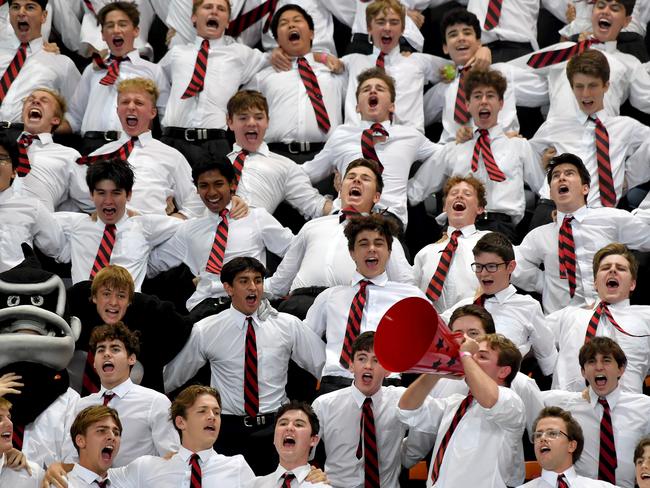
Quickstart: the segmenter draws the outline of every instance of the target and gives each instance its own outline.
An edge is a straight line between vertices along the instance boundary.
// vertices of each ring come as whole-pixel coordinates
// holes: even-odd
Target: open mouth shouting
[[[373,109],[377,107],[379,102],[379,100],[378,96],[373,94],[368,97],[368,105],[370,109]]]
[[[452,210],[457,212],[461,212],[465,210],[466,210],[466,204],[463,200],[457,200],[453,202],[452,206]]]
[[[29,109],[28,116],[28,120],[31,122],[39,122],[43,119],[43,114],[40,108],[35,106],[33,106]]]
[[[126,123],[127,127],[132,128],[133,128],[137,127],[138,123],[138,118],[135,114],[130,114],[126,116]]]
[[[301,37],[300,31],[294,29],[289,32],[288,37],[289,42],[296,42],[300,41]]]
[[[250,307],[252,308],[256,306],[258,301],[258,295],[255,293],[250,293],[246,295],[245,300],[246,304]]]
[[[619,280],[613,277],[609,277],[606,282],[606,286],[608,291],[616,291],[619,287]]]
[[[374,375],[370,372],[364,372],[361,377],[361,383],[364,385],[368,386],[372,384],[374,377]]]
[[[112,462],[114,451],[115,449],[114,445],[109,444],[104,447],[101,451],[101,457],[103,462],[107,464],[111,464]]]
[[[24,33],[26,33],[30,31],[30,27],[29,22],[20,20],[17,23],[17,27],[19,32]]]
[[[3,441],[10,443],[12,442],[12,433],[14,433],[10,430],[6,430],[1,433],[0,434],[0,439]]]
[[[594,386],[598,387],[599,389],[604,388],[607,384],[607,376],[603,374],[599,374],[594,377]]]
[[[296,445],[296,441],[294,437],[292,435],[288,434],[282,438],[282,446],[285,448],[294,448]]]
[[[569,193],[569,188],[568,186],[564,184],[560,184],[558,187],[558,194],[560,195],[564,195]]]
[[[252,130],[247,130],[245,133],[245,137],[247,141],[251,143],[255,143],[258,142],[259,138],[259,132],[255,129],[250,129]]]
[[[203,430],[211,434],[216,434],[217,430],[216,426],[214,423],[210,423],[206,425]]]
[[[115,369],[114,363],[110,361],[106,361],[102,364],[102,368],[103,372],[108,373],[110,373],[114,371]]]
[[[491,112],[489,109],[485,108],[479,110],[479,119],[482,120],[488,120],[491,116]]]
[[[124,38],[121,36],[117,35],[112,37],[112,42],[113,46],[119,49],[120,48],[124,45]]]
[[[215,18],[208,18],[207,22],[206,23],[206,27],[209,29],[213,29],[215,30],[219,28],[219,23],[217,19]]]
[[[389,46],[390,47],[393,41],[393,36],[389,34],[382,34],[381,39],[380,37],[382,49],[383,52],[387,52]]]

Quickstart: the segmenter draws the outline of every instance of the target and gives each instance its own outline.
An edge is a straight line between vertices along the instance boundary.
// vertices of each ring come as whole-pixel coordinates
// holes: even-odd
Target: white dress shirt
[[[45,87],[56,90],[67,100],[71,99],[81,75],[72,61],[66,56],[47,52],[43,50],[43,37],[30,41],[27,50],[27,57],[18,75],[7,92],[0,106],[0,121],[22,122],[22,114],[23,100],[39,87]],[[0,73],[4,73],[15,56],[20,44],[15,36],[11,43],[0,48]]]
[[[159,115],[162,119],[169,94],[169,81],[160,66],[141,58],[137,50],[133,50],[127,54],[129,60],[123,60],[119,66],[119,75],[113,85],[103,85],[99,82],[106,74],[107,70],[97,70],[93,63],[86,67],[73,97],[70,101],[66,117],[74,131],[83,134],[89,131],[121,131],[122,127],[117,114],[117,86],[121,81],[137,77],[141,77],[153,80],[160,92],[156,104]]]
[[[563,473],[570,488],[617,488],[614,486],[607,482],[593,479],[577,475],[575,468],[572,466]],[[541,476],[522,485],[518,488],[557,488],[557,483],[558,473],[550,471],[542,470]]]
[[[40,201],[52,213],[68,200],[72,207],[88,212],[92,211],[94,207],[85,179],[87,167],[78,165],[75,161],[82,156],[74,149],[54,142],[50,133],[41,133],[33,141],[27,151],[31,167],[30,172],[24,177],[15,179],[14,184],[15,188],[20,195]]]
[[[311,466],[308,464],[289,470],[285,469],[280,464],[274,472],[262,477],[258,477],[253,484],[251,488],[282,488],[283,484],[283,475],[288,472],[294,474],[295,478],[291,483],[292,488],[326,487],[331,485],[323,483],[312,483],[305,480],[311,470]]]
[[[187,309],[190,310],[206,298],[227,296],[219,275],[206,271],[206,265],[214,242],[216,230],[222,219],[219,215],[206,210],[204,217],[183,222],[171,239],[153,251],[150,257],[150,271],[159,272],[184,263],[188,266],[194,275],[199,277],[197,289],[187,302]],[[236,257],[247,256],[255,258],[264,264],[266,263],[266,249],[281,257],[284,255],[293,238],[291,231],[283,226],[263,208],[252,208],[247,216],[239,219],[228,218],[228,237],[223,264]],[[228,204],[229,211],[232,204]]]
[[[339,222],[340,214],[333,214],[309,221],[301,229],[293,240],[280,264],[273,275],[265,280],[265,290],[276,297],[281,297],[298,288],[315,286],[330,287],[349,284],[355,269],[355,264],[350,255],[344,231],[347,221]],[[405,257],[403,249],[399,242],[394,238],[391,254],[386,265],[386,272],[389,280],[415,285],[412,269]]]
[[[207,128],[226,130],[226,108],[228,100],[235,94],[241,85],[249,81],[254,74],[268,64],[269,56],[242,44],[236,43],[229,37],[210,40],[207,69],[204,81],[204,89],[198,95],[185,99],[181,99],[192,78],[197,57],[203,38],[195,37],[193,43],[173,47],[159,63],[171,82],[170,94],[162,123],[163,127]]]
[[[170,452],[177,452],[180,442],[179,437],[169,418],[170,400],[163,394],[154,390],[140,386],[128,379],[119,385],[109,390],[102,386],[99,392],[80,398],[71,414],[72,418],[85,407],[103,404],[103,396],[105,392],[114,393],[114,397],[110,399],[108,406],[117,410],[123,427],[119,452],[113,462],[113,466],[124,466],[140,456],[149,455],[163,456]],[[73,463],[79,459],[71,439],[68,435],[64,447],[64,461]]]
[[[377,209],[387,209],[398,217],[406,227],[408,218],[407,213],[407,197],[406,192],[410,167],[418,160],[423,161],[429,158],[433,158],[440,154],[442,146],[431,142],[420,132],[412,127],[393,124],[385,120],[382,125],[389,134],[384,142],[377,141],[374,148],[384,168],[383,177],[384,187],[379,201],[376,206]],[[373,124],[368,121],[362,121],[358,124],[345,124],[336,128],[320,153],[302,166],[312,182],[320,181],[337,170],[342,176],[351,161],[362,157],[361,134]],[[431,164],[435,164],[432,159]]]
[[[464,298],[474,297],[479,286],[476,274],[471,270],[471,265],[474,261],[473,248],[481,237],[489,232],[476,230],[475,225],[469,225],[459,229],[449,226],[444,236],[438,241],[422,248],[415,257],[413,269],[417,286],[425,293],[438,267],[441,255],[450,240],[449,236],[456,230],[460,230],[461,234],[457,240],[458,246],[454,253],[444,284],[440,298],[432,304],[440,314]]]
[[[525,207],[524,182],[534,190],[539,190],[545,178],[540,159],[534,152],[526,139],[508,137],[501,126],[496,125],[488,130],[491,150],[498,166],[505,176],[505,181],[497,182],[489,178],[482,154],[479,159],[477,171],[472,171],[472,159],[475,146],[479,137],[479,131],[475,130],[472,139],[461,144],[448,143],[435,160],[431,159],[421,166],[408,183],[408,199],[412,205],[420,202],[432,193],[440,190],[447,178],[453,175],[463,176],[472,175],[482,181],[486,189],[487,202],[486,211],[502,213],[510,216],[515,225],[523,218]]]
[[[79,394],[71,388],[69,388],[53,402],[31,423],[25,427],[22,452],[31,461],[40,466],[46,466],[63,459],[65,444],[70,438],[70,428],[75,417],[70,415],[79,399]]]
[[[63,246],[62,236],[59,228],[51,213],[37,200],[18,195],[14,191],[12,186],[0,193],[0,272],[6,271],[21,263],[25,259],[21,246],[23,242],[33,246],[33,243],[46,254],[51,254]]]
[[[31,470],[31,475],[24,468],[17,470],[11,468],[5,465],[6,459],[5,455],[3,452],[0,456],[0,486],[14,488],[40,488],[44,473],[42,468],[30,460],[28,460],[29,467]]]
[[[165,391],[172,391],[194,375],[208,361],[211,369],[211,385],[221,393],[223,414],[244,416],[244,363],[247,328],[247,317],[232,306],[219,314],[207,317],[196,323],[188,340],[183,349],[164,369]],[[265,320],[261,320],[256,313],[252,316],[256,337],[258,364],[259,410],[261,414],[276,412],[287,400],[285,389],[289,360],[293,359],[298,365],[318,379],[325,360],[324,345],[320,338],[305,326],[297,317],[284,313],[273,313]]]
[[[236,193],[252,207],[263,207],[272,215],[280,203],[285,200],[305,217],[310,218],[320,217],[323,213],[323,208],[327,199],[318,192],[311,184],[309,179],[295,162],[283,156],[270,152],[266,143],[262,143],[256,152],[249,153],[246,157],[240,181]],[[233,150],[228,156],[231,162],[235,160],[242,147],[234,143]]]
[[[518,294],[514,286],[510,285],[485,300],[484,308],[492,315],[497,333],[503,334],[517,345],[523,357],[532,349],[542,372],[546,375],[553,373],[557,357],[557,353],[552,332],[547,325],[539,302],[529,295]],[[447,322],[456,308],[473,303],[474,298],[470,297],[460,301],[442,314],[442,318]]]
[[[135,283],[135,290],[139,292],[147,270],[147,262],[151,249],[173,236],[181,221],[172,217],[156,215],[143,215],[131,217],[125,212],[124,216],[116,223],[116,233],[115,244],[111,254],[110,263],[125,267],[131,274]],[[61,262],[72,262],[72,278],[73,284],[81,281],[88,280],[105,230],[105,224],[99,219],[94,220],[88,215],[69,212],[56,212],[55,217],[62,228],[65,242],[62,250],[58,253],[57,260]]]
[[[533,427],[540,411],[544,408],[544,404],[541,392],[535,380],[519,372],[515,376],[510,387],[523,401],[525,407],[526,423],[526,429],[532,442]],[[460,394],[465,396],[470,392],[466,382],[454,379],[446,378],[440,378],[429,394],[432,398],[446,398],[453,394]],[[525,464],[523,446],[517,450],[517,456],[513,461],[516,471],[512,479],[507,481],[507,486],[514,486],[522,483],[525,478]],[[427,454],[431,446],[424,452],[418,453],[421,458]]]
[[[331,375],[352,378],[352,373],[342,367],[339,361],[345,335],[350,307],[354,297],[359,289],[359,283],[366,278],[355,270],[350,284],[332,287],[326,290],[318,296],[309,310],[305,319],[305,324],[320,336],[326,336],[326,362],[323,372],[323,376]],[[366,290],[366,301],[360,326],[360,333],[368,331],[376,331],[378,325],[387,310],[399,300],[409,297],[427,298],[420,290],[412,285],[389,281],[385,272],[378,276],[369,280]]]
[[[461,67],[456,67],[457,72],[454,80],[449,83],[440,82],[435,85],[424,94],[424,107],[425,127],[434,122],[442,122],[443,129],[439,142],[446,143],[455,141],[456,134],[461,125],[454,120],[454,110],[457,94]],[[519,131],[519,124],[516,111],[516,105],[528,106],[532,104],[537,105],[542,104],[545,99],[526,85],[531,81],[537,81],[533,78],[529,79],[521,76],[517,77],[513,76],[516,69],[505,63],[492,64],[490,68],[499,72],[507,79],[507,86],[503,97],[504,103],[498,115],[498,123],[506,131]]]
[[[111,481],[111,488],[137,488],[154,486],[158,488],[170,488],[189,487],[191,482],[191,468],[189,461],[193,452],[181,446],[178,452],[169,460],[151,456],[144,456],[139,458],[125,467],[109,469],[108,476]],[[254,481],[255,475],[242,456],[238,455],[230,457],[219,454],[212,448],[195,453],[200,456],[201,478],[202,486],[206,488],[246,488]]]
[[[599,302],[592,306],[587,308],[568,307],[548,315],[547,322],[554,334],[556,342],[559,346],[559,355],[553,379],[553,388],[571,391],[582,391],[586,385],[581,373],[578,357],[579,350],[583,346],[588,325]],[[616,341],[625,353],[627,360],[626,370],[620,380],[619,385],[623,391],[641,393],[646,375],[650,370],[650,337],[632,337],[618,331],[603,314],[597,328],[596,335],[610,338]],[[630,305],[629,300],[624,300],[618,303],[607,305],[616,322],[627,332],[638,335],[650,335],[650,306]]]
[[[176,149],[153,138],[151,132],[147,131],[139,136],[128,158],[129,163],[134,171],[135,179],[131,197],[126,207],[143,214],[153,214],[166,215],[167,198],[172,196],[180,213],[189,218],[202,216],[205,211],[205,207],[198,195],[192,179],[191,167],[183,155]],[[127,134],[123,134],[117,141],[110,142],[90,154],[92,155],[107,154],[117,150],[131,138]]]
[[[257,90],[263,93],[267,100],[269,107],[269,125],[265,135],[265,142],[325,142],[334,129],[342,123],[341,107],[344,94],[345,75],[333,73],[325,64],[315,61],[312,52],[304,56],[318,80],[318,84],[322,95],[322,101],[326,108],[331,127],[329,133],[324,133],[318,126],[314,109],[298,70],[297,59],[292,60],[292,68],[288,71],[277,71],[272,67],[266,67],[253,76],[247,88]]]
[[[647,162],[650,157],[650,144],[643,144],[650,139],[650,128],[630,117],[608,115],[604,110],[596,113],[591,117],[598,117],[606,128],[609,138],[609,157],[617,202],[627,190],[650,179],[650,169]],[[587,204],[592,207],[601,207],[596,149],[595,122],[580,110],[575,116],[550,119],[544,122],[530,142],[535,152],[541,156],[544,150],[550,146],[554,147],[558,154],[569,153],[580,156],[591,176],[591,184]],[[543,198],[550,198],[549,184],[545,179],[539,195]]]
[[[79,464],[75,463],[71,471],[67,475],[68,488],[98,488],[98,483],[104,479],[98,474],[84,467]],[[112,486],[110,482],[108,486]],[[106,479],[111,480],[107,477]]]
[[[447,447],[436,484],[432,484],[431,475],[433,463],[430,463],[426,487],[449,488],[472,486],[484,488],[502,488],[515,477],[518,469],[513,462],[517,455],[525,425],[525,407],[519,396],[509,388],[499,386],[498,391],[498,401],[490,408],[484,408],[474,399],[461,420],[457,425]],[[456,411],[465,397],[461,395],[455,394],[443,399],[435,399],[428,397],[420,408],[415,410],[406,410],[398,409],[398,418],[411,428],[437,434],[433,453],[436,453],[444,435],[448,429]],[[471,466],[466,463],[471,459]]]
[[[318,397],[312,405],[320,421],[320,438],[324,444],[327,457],[324,469],[333,487],[341,488],[362,488],[364,484],[364,456],[357,460],[356,453],[360,437],[360,421],[362,414],[363,403],[366,397],[354,384],[350,386]],[[380,388],[371,398],[375,424],[380,486],[390,488],[399,487],[398,479],[401,467],[401,445],[408,427],[397,419],[397,405],[406,388],[390,386]]]
[[[617,388],[605,397],[609,405],[616,449],[617,465],[615,472],[616,484],[622,488],[635,488],[635,478],[634,450],[639,440],[650,433],[650,397],[642,394],[626,392]],[[580,392],[569,392],[557,390],[552,390],[543,393],[545,406],[558,406],[570,412],[582,428],[585,440],[583,453],[575,464],[576,472],[584,476],[596,479],[598,475],[600,436],[600,425],[603,413],[603,406],[598,403],[599,396],[589,387],[589,401],[585,400]]]
[[[424,133],[424,125],[423,95],[424,87],[427,82],[436,83],[440,81],[440,69],[448,64],[448,60],[428,54],[414,53],[407,57],[401,54],[400,47],[396,46],[393,50],[384,56],[384,66],[386,73],[394,79],[396,92],[394,117],[397,123],[414,127]],[[345,124],[358,124],[362,119],[356,109],[357,103],[356,91],[358,84],[357,78],[360,73],[370,68],[374,68],[380,51],[377,47],[373,47],[373,52],[368,55],[354,53],[344,56],[341,60],[345,65],[347,72],[347,86],[345,102]]]
[[[650,114],[650,75],[638,59],[630,54],[623,53],[617,50],[615,40],[610,42],[593,44],[591,48],[602,52],[607,59],[610,67],[610,74],[609,87],[604,97],[605,110],[612,115],[619,115],[621,105],[629,98],[630,103],[636,108]],[[548,93],[550,104],[550,109],[546,119],[576,114],[580,111],[573,92],[566,76],[566,61],[542,68],[535,69],[528,67],[526,63],[531,55],[525,55],[511,62],[523,68],[518,75],[528,78],[528,84],[534,84],[534,78],[529,78],[531,74],[537,78],[537,90]],[[574,46],[575,42],[564,42],[544,48],[541,52]]]
[[[558,236],[565,214],[557,212],[556,221],[536,228],[527,234],[520,245],[515,247],[517,266],[512,276],[512,283],[525,289],[542,293],[542,302],[545,313],[550,313],[570,305],[591,304],[596,298],[596,292],[594,288],[592,264],[595,253],[610,242],[621,242],[631,248],[645,251],[650,250],[650,233],[644,221],[626,211],[607,207],[593,208],[583,206],[572,214],[575,219],[571,222],[576,254],[576,289],[574,297],[570,298],[568,279],[559,279]],[[545,264],[543,273],[539,268],[541,263]]]
[[[101,27],[98,23],[96,14],[106,5],[114,0],[90,0],[94,9],[94,13],[90,11],[86,5],[83,6],[83,17],[81,23],[81,53],[91,53],[92,49],[99,51],[108,49],[106,42],[102,39]],[[153,9],[149,0],[131,0],[135,4],[138,10],[140,16],[138,37],[135,38],[135,46],[138,50],[149,58],[153,58],[153,50],[151,46],[147,41],[149,35],[149,31],[155,15]]]

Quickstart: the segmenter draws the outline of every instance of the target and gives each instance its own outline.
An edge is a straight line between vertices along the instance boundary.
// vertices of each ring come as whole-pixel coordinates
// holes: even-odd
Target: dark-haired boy
[[[261,262],[251,257],[235,257],[224,264],[220,277],[225,290],[232,299],[231,307],[215,316],[207,317],[195,325],[188,341],[181,352],[165,368],[165,390],[171,391],[181,385],[208,362],[211,369],[211,384],[219,389],[223,396],[222,432],[216,445],[217,450],[226,454],[242,453],[258,475],[267,474],[277,467],[277,459],[271,442],[276,412],[287,399],[285,389],[289,359],[293,359],[303,368],[318,378],[325,360],[324,343],[296,317],[275,311],[263,301],[263,280],[266,270]]]
[[[526,483],[518,488],[580,487],[589,488],[615,488],[610,483],[578,475],[573,465],[580,459],[585,443],[581,426],[571,413],[558,407],[546,407],[540,411],[539,415],[535,422],[535,456],[542,468],[541,476]]]
[[[160,92],[158,99],[154,102],[162,119],[169,94],[169,82],[161,67],[140,57],[135,45],[140,29],[140,8],[151,9],[146,2],[135,3],[123,1],[105,3],[97,12],[96,21],[101,27],[101,35],[108,48],[109,56],[104,59],[96,60],[86,67],[73,97],[69,100],[70,106],[66,116],[73,131],[83,135],[82,152],[85,156],[108,142],[117,140],[123,130],[116,112],[118,93],[117,89],[119,82],[127,78],[140,77],[151,79],[155,84]]]
[[[623,488],[635,488],[633,454],[637,441],[650,433],[650,419],[647,414],[650,409],[650,397],[642,394],[623,391],[619,388],[619,380],[625,373],[627,359],[621,347],[610,337],[597,336],[582,346],[578,356],[581,372],[588,385],[587,393],[552,390],[543,393],[546,406],[558,406],[570,412],[582,427],[585,438],[585,448],[580,458],[575,464],[576,472],[581,475],[607,481]],[[601,421],[608,414],[612,429],[613,453],[609,448],[609,444],[601,437]],[[615,466],[611,466],[608,455],[615,455]]]
[[[553,380],[553,388],[580,392],[584,387],[584,382],[577,359],[581,346],[599,335],[615,339],[625,353],[627,359],[626,374],[619,380],[622,391],[641,393],[646,374],[650,369],[650,306],[630,305],[629,299],[630,293],[635,289],[638,266],[633,254],[621,243],[610,243],[598,251],[593,258],[593,278],[597,296],[595,302],[586,307],[569,306],[547,316],[547,322],[554,333],[556,342],[559,346],[559,354]]]
[[[47,0],[9,0],[9,14],[11,26],[16,35],[9,44],[0,47],[0,78],[7,74],[7,81],[0,91],[0,121],[20,124],[23,101],[38,87],[46,87],[58,91],[67,100],[71,99],[81,75],[72,61],[66,56],[44,51],[43,46],[44,40],[40,32],[47,16]]]
[[[415,128],[391,122],[395,107],[395,81],[382,69],[372,68],[359,74],[356,93],[357,109],[361,115],[361,120],[357,123],[347,123],[335,128],[322,151],[313,159],[304,164],[303,168],[313,183],[320,181],[336,171],[342,175],[350,162],[361,157],[379,161],[385,185],[379,201],[376,207],[381,210],[385,210],[405,228],[408,220],[406,192],[409,172],[415,161],[433,158],[440,152],[441,146],[434,144]]]
[[[93,215],[68,212],[59,212],[54,215],[62,228],[65,242],[63,249],[55,253],[58,261],[72,262],[72,281],[75,283],[93,278],[97,271],[109,263],[121,265],[128,269],[134,279],[136,291],[140,291],[147,269],[147,261],[152,248],[167,240],[173,235],[180,220],[166,216],[156,215],[129,216],[125,207],[130,199],[134,181],[134,174],[128,164],[117,160],[98,161],[89,166],[86,175],[86,182],[96,210]]]
[[[434,486],[475,486],[501,488],[514,479],[519,469],[513,461],[517,456],[525,426],[525,409],[522,400],[509,387],[519,368],[522,356],[514,343],[500,334],[488,334],[475,339],[465,338],[459,349],[459,360],[462,364],[469,389],[469,395],[454,394],[444,399],[431,399],[428,394],[441,376],[440,374],[424,374],[408,387],[398,404],[399,409],[398,418],[412,429],[437,434],[435,446],[428,477]],[[467,464],[467,459],[472,459],[471,470]]]
[[[325,393],[348,386],[352,383],[352,373],[348,370],[352,360],[351,346],[354,340],[363,332],[376,330],[379,322],[387,310],[400,299],[413,296],[425,298],[425,294],[413,285],[388,280],[386,272],[386,264],[390,256],[394,240],[392,233],[395,227],[392,221],[376,214],[353,217],[344,229],[348,249],[356,268],[349,285],[341,285],[328,288],[317,297],[307,314],[305,324],[317,334],[326,338],[326,362],[323,372],[320,391]],[[390,380],[395,382],[399,379],[395,377]]]
[[[510,284],[511,275],[517,265],[513,246],[503,234],[493,232],[485,235],[479,240],[473,250],[474,261],[471,265],[480,285],[480,295],[476,298],[463,299],[441,315],[447,322],[453,311],[460,306],[474,303],[483,306],[493,317],[497,333],[502,334],[516,344],[523,356],[529,353],[532,347],[536,359],[544,375],[549,375],[553,373],[557,357],[557,353],[552,332],[547,325],[539,302],[529,295],[519,294],[514,286]]]
[[[325,470],[333,486],[397,486],[401,465],[402,443],[407,427],[398,420],[396,406],[405,389],[401,387],[381,385],[389,373],[381,366],[374,352],[375,333],[367,330],[357,337],[352,344],[352,359],[349,368],[354,380],[350,386],[323,395],[314,400],[313,407],[321,423],[319,434],[324,445],[326,456]]]
[[[610,66],[606,55],[596,49],[590,49],[570,59],[566,66],[566,76],[578,106],[578,111],[549,119],[541,125],[530,142],[535,152],[541,155],[548,146],[554,149],[554,154],[571,153],[580,157],[588,170],[593,183],[587,198],[587,204],[591,207],[615,207],[627,188],[631,188],[647,181],[650,177],[646,162],[650,156],[650,127],[630,117],[611,115],[605,108],[604,99],[610,88]],[[548,185],[544,185],[540,193],[541,198],[549,198]],[[602,150],[603,138],[607,140],[607,148]]]
[[[72,415],[91,405],[106,405],[116,409],[124,426],[120,451],[112,460],[114,466],[124,466],[142,455],[152,455],[163,456],[178,449],[179,439],[167,416],[170,402],[165,395],[152,389],[146,388],[132,382],[130,375],[140,350],[138,334],[131,331],[120,321],[111,325],[102,325],[93,330],[89,343],[90,350],[94,352],[94,367],[99,376],[101,383],[100,391],[80,398]],[[63,448],[64,462],[72,462],[75,458],[72,444],[68,441]]]
[[[233,218],[230,213],[233,207],[231,198],[235,180],[235,170],[229,160],[225,156],[206,162],[194,168],[193,176],[200,197],[208,211],[203,217],[183,222],[174,237],[153,251],[150,260],[150,271],[159,272],[184,263],[188,266],[194,275],[199,277],[196,292],[187,300],[187,309],[191,311],[195,321],[223,310],[229,306],[228,295],[220,279],[221,268],[231,259],[242,256],[252,257],[264,263],[267,249],[279,256],[283,256],[293,238],[291,231],[283,226],[263,208],[252,208],[247,216],[239,219]]]
[[[555,221],[534,229],[526,235],[516,250],[517,267],[514,272],[512,282],[523,289],[542,293],[542,301],[545,312],[550,313],[570,305],[578,306],[591,303],[595,298],[592,268],[593,256],[597,250],[611,242],[621,242],[635,249],[650,250],[650,236],[647,225],[640,219],[623,210],[608,207],[592,208],[585,204],[590,186],[590,176],[581,159],[573,154],[561,154],[552,158],[547,170],[547,179],[550,189],[550,195],[557,209]],[[538,268],[543,262],[544,272]],[[566,255],[569,261],[565,264]]]
[[[506,79],[496,70],[472,70],[467,74],[464,84],[474,130],[472,138],[461,144],[447,144],[435,160],[428,160],[409,181],[408,190],[409,203],[416,204],[423,200],[431,193],[440,190],[447,176],[472,174],[481,180],[485,186],[487,195],[486,218],[478,222],[478,228],[503,232],[512,240],[516,240],[515,227],[524,216],[525,206],[524,183],[536,191],[543,184],[543,173],[540,158],[536,156],[527,140],[508,137],[497,119],[504,104],[504,96],[507,85]]]
[[[313,218],[330,214],[332,201],[321,195],[310,183],[308,178],[296,163],[288,158],[271,152],[264,140],[269,123],[269,108],[265,97],[259,91],[243,90],[236,93],[228,102],[227,122],[235,137],[235,143],[228,157],[235,168],[235,192],[252,207],[263,207],[272,215],[280,203],[285,200],[306,218]]]

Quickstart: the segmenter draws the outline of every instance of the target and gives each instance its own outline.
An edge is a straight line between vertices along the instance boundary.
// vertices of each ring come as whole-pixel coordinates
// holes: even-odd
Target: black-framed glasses
[[[551,440],[557,440],[562,434],[569,439],[568,434],[558,429],[549,429],[544,431],[535,431],[532,436],[534,442],[538,442],[544,437],[545,437]]]
[[[487,271],[491,273],[496,272],[501,265],[507,265],[507,262],[495,263],[490,263],[482,264],[474,262],[475,263],[471,263],[471,268],[475,273],[479,273],[485,269]]]

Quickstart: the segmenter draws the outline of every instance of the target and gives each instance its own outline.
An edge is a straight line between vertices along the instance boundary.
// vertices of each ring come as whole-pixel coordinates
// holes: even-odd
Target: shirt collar
[[[77,477],[81,479],[86,483],[90,485],[95,481],[103,481],[100,475],[84,467],[77,463],[74,466],[72,471]]]
[[[609,53],[613,53],[617,51],[617,41],[615,40],[613,41],[609,41],[604,43],[600,42],[595,43],[591,47],[592,49],[596,49]]]
[[[359,126],[363,127],[365,129],[369,128],[374,124],[377,122],[365,120],[359,120]],[[388,131],[391,127],[392,124],[390,120],[386,120],[379,122],[381,124],[384,129]]]
[[[574,466],[570,466],[564,473],[557,473],[552,471],[542,470],[541,478],[554,487],[557,486],[557,479],[560,474],[564,474],[567,480],[573,485],[577,477]]]
[[[401,50],[399,44],[393,48],[390,52],[386,53],[384,59],[389,58],[393,58],[397,56],[401,56]],[[373,49],[372,56],[374,57],[379,56],[379,55],[381,51],[380,49],[373,45]]]
[[[358,407],[362,408],[364,400],[368,397],[360,391],[353,382],[351,386],[351,393],[354,400]],[[380,387],[378,391],[370,397],[373,402],[373,406],[378,405],[381,400],[382,394],[382,388]]]
[[[611,410],[615,407],[621,395],[621,391],[620,387],[616,387],[612,392],[605,396]],[[594,392],[593,388],[590,385],[589,389],[589,393],[590,403],[593,408],[596,408],[597,403],[598,405],[599,395]]]
[[[177,456],[181,458],[185,463],[189,463],[190,458],[194,452],[181,445],[178,451]],[[200,451],[196,453],[200,458],[202,463],[206,463],[213,455],[216,455],[216,451],[212,448]]]
[[[53,143],[53,138],[51,133],[41,133],[34,135],[28,132],[24,131],[21,133],[21,137],[24,134],[33,135],[34,137],[34,142],[32,143],[39,143],[42,145],[50,144]]]
[[[130,378],[127,378],[125,381],[118,385],[114,388],[108,390],[102,385],[99,391],[99,395],[102,396],[105,392],[109,391],[115,394],[121,399],[132,389],[134,385]]]
[[[223,34],[220,38],[216,39],[210,39],[209,41],[209,45],[210,49],[212,49],[216,47],[225,45],[225,41],[224,36]],[[204,39],[200,36],[196,36],[194,40],[194,45],[198,51],[198,48],[199,50]]]
[[[290,470],[286,469],[279,464],[273,475],[274,486],[278,486],[278,483],[282,480],[282,476],[287,472],[293,473],[296,479],[299,484],[303,483],[305,479],[311,471],[311,466],[308,464],[306,464]]]
[[[587,207],[588,206],[584,205],[575,211],[568,214],[566,214],[558,210],[557,213],[557,224],[561,226],[564,217],[569,215],[574,217],[578,222],[582,222],[582,220],[586,217],[587,211]]]
[[[488,129],[487,129],[490,140],[493,140],[498,137],[504,136],[504,132],[502,127],[497,123],[497,124],[492,127]],[[479,135],[479,129],[474,123],[474,140],[478,139]]]
[[[247,317],[252,317],[254,326],[258,328],[260,327],[262,323],[257,315],[257,311],[251,315],[246,315],[241,312],[234,307],[231,302],[230,309],[231,317],[237,327],[244,329],[247,325]]]
[[[589,115],[579,110],[577,116],[579,122],[583,125],[595,124],[595,119],[597,118],[601,120],[604,124],[608,117],[607,113],[604,109]]]
[[[388,280],[387,274],[385,271],[381,274],[371,279],[367,278],[359,273],[357,270],[355,270],[351,281],[351,285],[353,286],[357,285],[360,281],[364,280],[368,281],[374,285],[379,286],[385,286]]]
[[[447,231],[447,235],[450,236],[456,230],[460,230],[464,238],[472,235],[476,233],[477,231],[475,224],[470,224],[472,225],[467,225],[461,228],[456,228],[450,225],[448,225]]]
[[[270,157],[270,151],[266,142],[262,142],[256,151],[249,153],[250,154],[260,154],[266,157]],[[233,150],[228,154],[229,158],[231,156],[237,157],[235,156],[243,149],[236,141],[233,145]]]
[[[501,304],[505,302],[514,295],[516,294],[516,289],[511,283],[508,287],[494,294],[494,298],[496,298],[497,302]]]
[[[628,297],[627,299],[621,300],[620,302],[608,304],[608,308],[613,309],[625,309],[629,308],[630,304],[630,301]]]
[[[206,206],[206,211],[210,218],[216,221],[220,220],[221,218],[219,214],[220,213],[215,213],[208,210]],[[228,210],[229,213],[232,208],[232,201],[228,203],[225,208]]]

